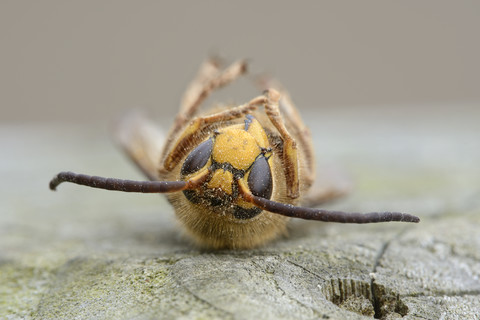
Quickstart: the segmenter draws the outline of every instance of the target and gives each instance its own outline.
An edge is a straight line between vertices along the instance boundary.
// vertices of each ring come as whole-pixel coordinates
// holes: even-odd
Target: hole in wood
[[[400,296],[390,289],[378,284],[348,278],[346,279],[332,279],[324,286],[322,291],[326,298],[339,307],[365,316],[369,316],[376,319],[387,319],[405,316],[408,312],[408,307],[401,301]]]

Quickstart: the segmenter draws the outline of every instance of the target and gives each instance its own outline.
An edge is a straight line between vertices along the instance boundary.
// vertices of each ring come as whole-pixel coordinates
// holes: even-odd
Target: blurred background
[[[241,58],[250,58],[251,75],[267,72],[280,79],[290,91],[300,109],[350,109],[358,107],[404,113],[409,110],[412,116],[424,109],[433,117],[476,109],[480,102],[480,1],[306,1],[294,2],[264,1],[191,1],[185,2],[143,1],[0,1],[0,89],[1,123],[27,123],[48,122],[105,124],[129,108],[143,108],[167,125],[176,112],[183,90],[192,78],[201,62],[210,55],[219,55],[229,62]],[[258,93],[247,78],[217,94],[212,100],[244,102]]]

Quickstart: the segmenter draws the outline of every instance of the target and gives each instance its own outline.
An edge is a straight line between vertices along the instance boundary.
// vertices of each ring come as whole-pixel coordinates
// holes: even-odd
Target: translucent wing
[[[144,116],[139,112],[135,111],[127,114],[118,120],[114,127],[114,136],[115,140],[145,175],[148,179],[153,181],[158,180],[158,167],[160,163],[163,144],[165,140],[165,136],[161,130],[153,124]]]

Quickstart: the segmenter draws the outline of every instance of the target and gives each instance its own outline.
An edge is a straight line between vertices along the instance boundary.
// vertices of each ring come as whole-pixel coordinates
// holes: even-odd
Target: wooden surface
[[[310,113],[307,118],[314,134],[319,164],[326,182],[351,179],[355,184],[351,196],[325,207],[352,211],[399,210],[419,215],[422,220],[419,225],[395,223],[358,226],[295,221],[290,225],[290,236],[256,250],[207,252],[196,249],[184,238],[171,209],[161,196],[123,194],[62,184],[56,193],[47,190],[48,181],[58,171],[69,170],[92,174],[137,179],[141,177],[110,141],[108,130],[82,126],[52,125],[5,125],[0,128],[0,175],[0,318],[68,319],[169,319],[173,318],[196,319],[366,319],[375,317],[413,319],[479,319],[480,303],[480,136],[475,119],[480,119],[476,108],[457,111],[432,110],[427,113],[412,107],[407,111],[396,109],[332,111]]]

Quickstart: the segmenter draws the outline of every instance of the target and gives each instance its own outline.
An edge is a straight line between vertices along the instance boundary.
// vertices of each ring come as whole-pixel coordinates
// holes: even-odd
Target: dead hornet
[[[218,107],[202,115],[197,115],[199,106],[213,91],[230,83],[246,71],[246,62],[239,61],[222,70],[218,61],[210,59],[202,65],[196,77],[185,92],[180,109],[169,135],[162,147],[156,132],[147,120],[134,116],[126,117],[118,126],[118,139],[120,144],[150,181],[137,181],[91,176],[62,171],[51,180],[49,187],[53,190],[64,181],[96,188],[126,192],[165,193],[177,216],[189,235],[202,247],[219,249],[223,248],[244,249],[256,247],[286,233],[286,226],[290,217],[328,222],[351,223],[367,223],[397,221],[410,222],[419,222],[419,217],[397,212],[349,213],[302,207],[297,205],[317,205],[336,196],[336,192],[317,193],[312,187],[315,175],[315,163],[310,132],[304,124],[286,91],[274,81],[263,81],[264,93],[245,104],[233,107]]]

